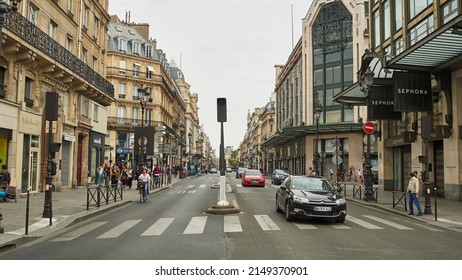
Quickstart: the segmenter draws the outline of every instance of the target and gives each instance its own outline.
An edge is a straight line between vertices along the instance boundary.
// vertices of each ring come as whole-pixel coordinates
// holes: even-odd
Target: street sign
[[[373,122],[367,121],[369,122],[364,123],[363,128],[364,132],[367,134],[371,134],[375,132],[375,124]]]
[[[341,155],[334,155],[332,158],[333,165],[334,164],[338,164],[342,163],[342,159]]]

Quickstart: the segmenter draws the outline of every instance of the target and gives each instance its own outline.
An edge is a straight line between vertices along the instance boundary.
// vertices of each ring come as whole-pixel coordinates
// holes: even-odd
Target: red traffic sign
[[[363,129],[366,134],[370,134],[374,133],[376,128],[375,129],[375,124],[373,122],[367,121],[369,122],[365,122],[363,126]]]

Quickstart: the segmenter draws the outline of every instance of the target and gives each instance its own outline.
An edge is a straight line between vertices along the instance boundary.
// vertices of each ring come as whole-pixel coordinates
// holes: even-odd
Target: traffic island
[[[233,200],[229,205],[225,206],[214,205],[211,207],[207,209],[206,213],[211,214],[217,214],[221,215],[232,214],[240,213],[240,210],[236,200]]]

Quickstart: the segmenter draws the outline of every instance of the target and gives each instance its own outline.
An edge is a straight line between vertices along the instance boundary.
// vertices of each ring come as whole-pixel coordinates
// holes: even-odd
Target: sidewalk
[[[122,201],[119,197],[117,201],[111,200],[107,205],[104,201],[98,208],[93,201],[87,212],[87,187],[80,187],[52,193],[52,226],[49,218],[43,218],[43,213],[45,201],[45,193],[43,192],[29,196],[29,210],[28,233],[26,236],[26,219],[27,197],[17,197],[17,202],[10,200],[7,202],[0,202],[0,213],[4,219],[0,221],[0,227],[3,227],[4,233],[0,235],[0,251],[5,247],[18,246],[56,231],[83,220],[88,219],[117,207],[121,207],[133,202],[139,202],[139,193],[136,189],[136,182],[134,181],[132,188],[122,192]],[[172,184],[151,190],[150,195],[157,192],[165,190],[174,185],[180,179],[176,178],[172,178]]]
[[[376,186],[378,190],[378,197],[377,202],[373,201],[364,201],[364,188],[362,188],[362,199],[359,199],[359,192],[353,199],[353,184],[346,185],[346,200],[350,203],[356,203],[384,210],[388,212],[400,215],[446,229],[453,231],[462,232],[462,201],[452,201],[437,197],[437,205],[435,209],[435,197],[431,196],[430,200],[431,208],[431,214],[424,214],[421,216],[416,216],[417,212],[415,205],[414,206],[414,215],[408,215],[409,211],[405,211],[403,203],[404,199],[401,203],[397,203],[400,197],[395,197],[395,204],[397,204],[395,208],[393,206],[393,191],[385,191],[381,188]],[[423,214],[425,209],[425,195],[420,195],[419,200]],[[405,193],[407,206],[409,209],[408,197]],[[436,221],[435,218],[435,212],[436,214]]]

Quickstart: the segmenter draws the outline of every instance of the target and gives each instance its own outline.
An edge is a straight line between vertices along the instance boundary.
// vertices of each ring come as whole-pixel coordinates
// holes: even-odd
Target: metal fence
[[[97,207],[101,207],[101,203],[109,204],[112,199],[115,203],[118,199],[123,201],[123,193],[122,186],[119,184],[115,185],[101,185],[94,187],[87,187],[87,211],[93,205]]]

